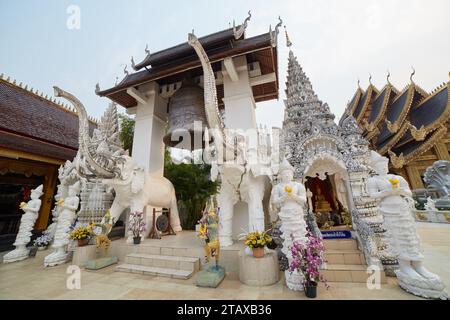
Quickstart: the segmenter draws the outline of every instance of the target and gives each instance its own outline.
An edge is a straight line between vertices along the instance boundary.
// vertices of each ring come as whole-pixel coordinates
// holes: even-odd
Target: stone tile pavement
[[[193,278],[186,280],[181,280],[136,274],[118,272],[114,271],[115,265],[98,271],[81,270],[81,289],[70,290],[66,288],[67,277],[66,270],[69,264],[45,269],[43,265],[43,260],[48,251],[38,251],[36,258],[14,263],[0,265],[0,299],[222,299],[309,299],[301,292],[293,292],[284,285],[284,277],[276,284],[264,287],[253,287],[245,285],[239,282],[235,275],[228,276],[217,289],[201,288],[195,286]],[[418,231],[421,238],[425,254],[425,265],[432,271],[440,275],[448,288],[450,288],[450,225],[445,224],[417,223]],[[343,283],[331,282],[328,291],[322,284],[318,290],[318,299],[420,299],[405,292],[397,286],[396,278],[388,278],[388,284],[382,285],[381,290],[368,290],[365,284],[355,283]]]

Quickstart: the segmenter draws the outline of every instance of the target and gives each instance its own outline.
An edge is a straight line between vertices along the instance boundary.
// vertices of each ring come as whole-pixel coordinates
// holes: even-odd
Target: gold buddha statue
[[[314,204],[316,212],[331,212],[332,210],[330,203],[325,199],[324,195],[321,194],[321,192],[320,188],[317,188],[317,193],[315,198],[315,204]]]

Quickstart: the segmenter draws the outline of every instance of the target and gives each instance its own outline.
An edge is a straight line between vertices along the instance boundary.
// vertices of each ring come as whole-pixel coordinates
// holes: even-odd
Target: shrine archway
[[[343,161],[328,154],[311,158],[303,174],[303,182],[307,190],[308,202],[308,210],[314,213],[319,227],[327,228],[332,227],[344,228],[348,224],[350,213],[351,195],[347,169]]]

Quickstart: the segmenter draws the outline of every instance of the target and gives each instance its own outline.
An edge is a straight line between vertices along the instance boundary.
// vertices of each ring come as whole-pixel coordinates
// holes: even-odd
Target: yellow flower
[[[290,195],[292,192],[292,187],[288,185],[286,185],[284,189],[285,191],[286,192]]]
[[[395,178],[389,178],[388,180],[391,184],[394,189],[399,188],[399,181],[400,183],[399,179]]]

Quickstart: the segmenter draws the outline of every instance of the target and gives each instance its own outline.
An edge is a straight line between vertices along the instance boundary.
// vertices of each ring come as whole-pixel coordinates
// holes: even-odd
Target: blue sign
[[[352,231],[346,230],[334,230],[332,231],[321,231],[324,240],[325,239],[348,239],[352,237],[351,232]]]

